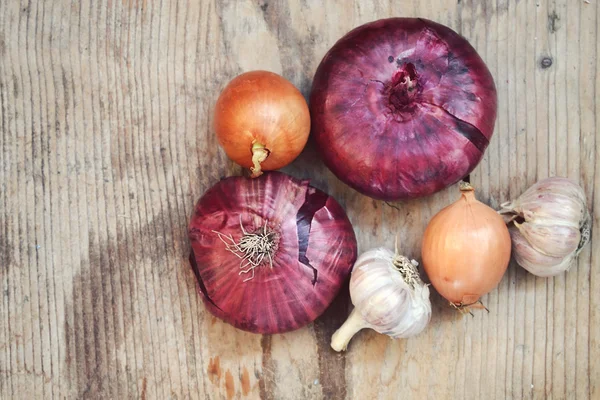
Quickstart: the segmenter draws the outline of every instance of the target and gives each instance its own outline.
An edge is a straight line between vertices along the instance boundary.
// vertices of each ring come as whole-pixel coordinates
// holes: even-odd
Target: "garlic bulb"
[[[352,302],[355,307],[346,321],[332,336],[331,347],[337,351],[345,350],[349,341],[355,333],[364,328],[370,328],[380,333],[388,335],[394,338],[405,338],[416,335],[425,328],[431,318],[431,306],[428,286],[422,282],[416,268],[418,263],[403,256],[384,248],[376,248],[363,253],[357,260],[352,271],[350,283],[350,294]]]
[[[509,225],[513,248],[513,254],[516,262],[534,275],[542,277],[554,276],[569,269],[575,259],[590,238],[591,220],[586,204],[585,194],[582,188],[568,178],[554,177],[539,181],[528,189],[516,200],[503,204],[499,212],[505,216],[505,220]]]

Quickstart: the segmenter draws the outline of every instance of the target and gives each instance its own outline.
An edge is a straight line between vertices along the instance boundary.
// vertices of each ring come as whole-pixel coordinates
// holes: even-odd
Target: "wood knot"
[[[553,63],[553,62],[552,58],[548,57],[543,57],[540,63],[542,69],[546,69],[550,67]]]

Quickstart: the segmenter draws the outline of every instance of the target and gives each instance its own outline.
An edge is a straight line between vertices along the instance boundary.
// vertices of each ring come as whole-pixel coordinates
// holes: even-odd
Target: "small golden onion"
[[[445,208],[433,217],[426,229],[422,244],[422,258],[424,269],[436,290],[455,307],[461,308],[477,303],[480,297],[494,289],[501,280],[508,266],[511,250],[511,239],[507,228],[501,216],[494,210],[476,199],[474,190],[469,184],[461,183],[461,196],[456,202]]]
[[[214,126],[218,140],[229,158],[241,166],[252,170],[252,177],[260,176],[262,171],[279,169],[291,163],[302,151],[308,139],[310,128],[310,117],[307,103],[299,90],[289,81],[277,74],[266,71],[250,71],[237,76],[225,87],[215,105]]]

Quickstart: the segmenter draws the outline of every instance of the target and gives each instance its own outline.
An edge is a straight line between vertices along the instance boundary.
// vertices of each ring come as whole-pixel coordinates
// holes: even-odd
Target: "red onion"
[[[192,247],[191,261],[204,302],[211,313],[240,329],[258,333],[279,333],[297,329],[313,321],[326,309],[348,277],[357,254],[356,238],[350,222],[341,206],[329,195],[309,185],[308,181],[301,181],[278,172],[268,172],[258,178],[232,177],[223,179],[207,191],[198,202],[189,226],[189,236]]]
[[[481,58],[466,40],[447,27],[424,19],[392,18],[373,22],[354,29],[338,41],[327,53],[316,71],[310,101],[313,135],[326,164],[338,178],[361,193],[378,199],[393,200],[419,197],[431,194],[457,182],[471,172],[481,159],[492,135],[496,116],[497,98],[493,78]]]

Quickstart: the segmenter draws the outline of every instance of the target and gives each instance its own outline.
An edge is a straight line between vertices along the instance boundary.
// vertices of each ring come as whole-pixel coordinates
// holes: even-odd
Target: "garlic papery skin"
[[[376,248],[363,253],[357,260],[352,271],[350,283],[350,294],[352,302],[355,307],[346,321],[332,336],[331,347],[336,351],[341,351],[346,349],[349,342],[355,333],[364,328],[369,328],[393,338],[405,338],[417,335],[427,326],[431,317],[431,306],[428,286],[421,279],[417,270],[418,263],[405,257],[384,248]]]
[[[516,227],[510,227],[509,230],[511,237],[513,249],[512,253],[515,260],[519,265],[534,275],[541,277],[550,277],[568,269],[572,262],[575,256],[567,257],[554,257],[546,255],[532,247]]]
[[[559,224],[581,228],[583,219],[589,218],[586,203],[585,194],[582,188],[570,179],[559,177],[553,177],[544,179],[534,184],[515,200],[502,204],[500,213],[523,218],[527,221],[548,225]]]
[[[580,241],[581,235],[579,229],[573,226],[561,225],[543,225],[539,223],[530,222],[526,222],[522,224],[515,222],[515,226],[532,247],[541,253],[553,257],[565,257],[571,254],[577,247]]]
[[[512,253],[515,260],[518,264],[536,276],[545,277],[554,276],[568,270],[581,250],[589,242],[591,227],[591,220],[586,203],[585,194],[582,188],[569,178],[554,177],[539,181],[528,189],[517,199],[504,204],[499,212],[504,215],[505,220],[509,225],[513,249]]]

